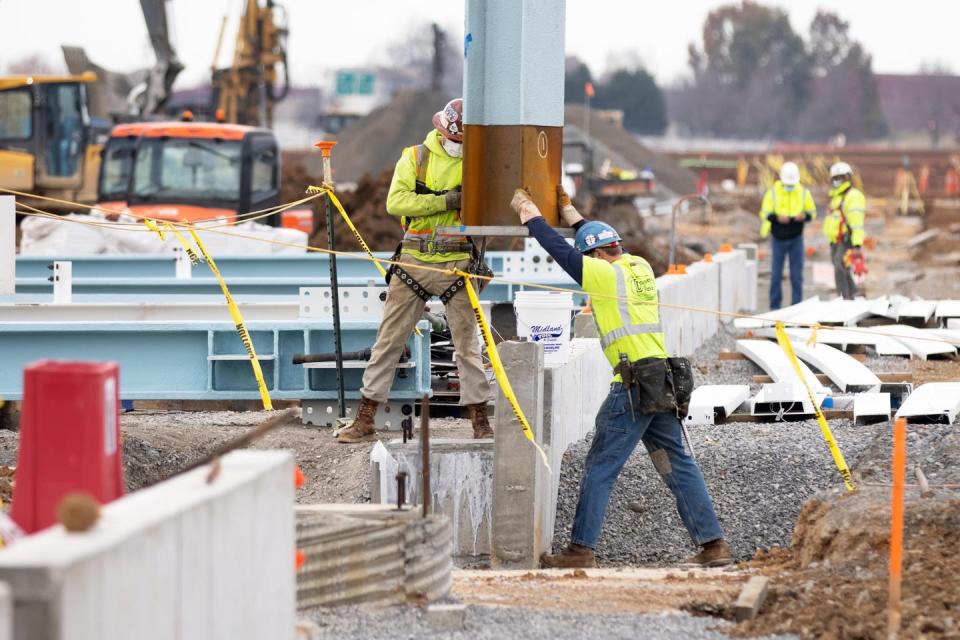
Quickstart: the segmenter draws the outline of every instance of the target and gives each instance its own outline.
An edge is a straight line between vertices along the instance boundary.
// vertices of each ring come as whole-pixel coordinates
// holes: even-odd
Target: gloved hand
[[[450,211],[453,210],[461,210],[462,194],[460,191],[448,191],[445,195],[445,202],[446,210]]]
[[[531,220],[542,215],[536,204],[532,200],[529,195],[525,190],[518,188],[515,193],[510,205],[519,216],[521,223],[525,224]]]
[[[573,205],[569,195],[565,191],[562,185],[557,185],[558,209],[559,215],[562,221],[568,226],[572,227],[577,223],[584,220],[584,219]]]

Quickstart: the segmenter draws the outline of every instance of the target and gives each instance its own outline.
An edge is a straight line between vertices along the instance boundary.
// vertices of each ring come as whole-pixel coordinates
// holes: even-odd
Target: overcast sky
[[[463,34],[464,0],[285,0],[291,19],[289,53],[294,85],[321,84],[325,69],[383,61],[383,44],[403,38],[407,31],[428,21],[437,21],[460,39]],[[716,0],[567,0],[566,52],[582,57],[599,76],[611,63],[638,55],[662,84],[669,84],[686,71],[688,43],[698,41],[706,13],[723,2]],[[153,60],[138,0],[0,0],[0,70],[10,62],[37,52],[54,64],[62,64],[59,44],[84,46],[93,61],[111,70],[125,71],[148,66]],[[960,3],[956,0],[848,0],[840,2],[819,0],[762,3],[789,8],[794,28],[804,34],[818,6],[834,7],[851,23],[852,34],[873,54],[875,72],[913,73],[924,63],[937,63],[960,73],[960,50],[955,33],[960,22]],[[186,67],[176,86],[189,86],[206,80],[222,15],[231,15],[220,63],[225,63],[232,48],[236,17],[241,11],[243,0],[171,0],[174,44]]]

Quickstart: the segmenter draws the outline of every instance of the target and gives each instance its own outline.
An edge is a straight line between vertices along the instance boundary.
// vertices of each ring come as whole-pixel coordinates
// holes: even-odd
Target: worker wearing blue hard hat
[[[685,358],[669,358],[660,322],[655,275],[647,260],[624,252],[618,232],[606,222],[584,220],[562,187],[558,187],[559,218],[577,231],[573,248],[543,218],[540,211],[525,190],[517,189],[511,204],[528,230],[563,269],[591,296],[592,309],[603,351],[615,372],[609,393],[596,418],[595,430],[583,477],[569,545],[558,554],[545,554],[540,558],[544,567],[590,567],[596,564],[594,555],[614,482],[638,443],[643,442],[655,467],[675,497],[679,514],[693,542],[702,549],[687,562],[692,565],[713,567],[729,564],[732,558],[699,467],[684,446],[681,418],[685,416],[693,387],[692,368]]]

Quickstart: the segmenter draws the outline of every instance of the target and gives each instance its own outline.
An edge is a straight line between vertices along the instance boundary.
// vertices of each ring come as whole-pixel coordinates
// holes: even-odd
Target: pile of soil
[[[422,143],[426,135],[433,127],[431,119],[453,96],[441,91],[400,91],[389,103],[350,124],[337,137],[337,145],[333,153],[334,178],[338,182],[360,182],[365,175],[377,176],[386,170],[392,170],[404,147]]]
[[[769,599],[757,619],[738,625],[735,634],[745,636],[792,632],[805,637],[848,638],[886,638],[889,540],[890,521],[890,490],[885,487],[863,487],[856,494],[822,495],[807,502],[799,515],[790,550],[759,557],[751,564],[761,572],[772,576]],[[960,637],[960,535],[960,493],[941,488],[931,497],[921,498],[917,490],[908,488],[905,510],[902,597],[903,616],[900,638]]]
[[[638,169],[651,168],[656,176],[658,184],[679,195],[687,194],[695,191],[696,177],[694,173],[677,165],[675,160],[670,157],[653,151],[642,144],[631,134],[621,127],[612,123],[591,111],[590,116],[590,137],[598,140]],[[584,105],[569,104],[565,108],[565,121],[567,126],[581,127],[586,115]]]
[[[403,236],[398,220],[388,215],[386,211],[386,199],[392,176],[392,169],[388,169],[374,177],[365,174],[357,184],[355,190],[337,192],[337,196],[364,240],[373,251],[392,251]],[[305,185],[319,185],[322,181],[320,175],[312,175],[304,164],[287,163],[283,168],[282,202],[289,202],[303,197]],[[325,206],[325,199],[321,198],[309,203],[314,212],[314,224],[309,240],[310,246],[328,248]],[[334,225],[337,249],[345,251],[360,251],[361,247],[339,213],[334,210]]]

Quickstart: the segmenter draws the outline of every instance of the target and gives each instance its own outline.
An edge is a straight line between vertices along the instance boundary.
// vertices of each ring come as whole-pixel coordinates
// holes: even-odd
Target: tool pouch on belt
[[[490,282],[489,278],[494,276],[494,273],[488,264],[482,258],[474,242],[474,246],[472,252],[472,262],[469,268],[470,273],[481,276],[482,277],[475,280],[480,293],[482,292]]]
[[[396,264],[390,264],[386,270],[384,277],[386,285],[389,285],[395,269]],[[399,262],[402,252],[402,242],[400,242],[390,259],[391,263]]]
[[[634,362],[630,365],[634,390],[632,392],[636,393],[637,401],[636,405],[638,413],[645,415],[667,412],[672,413],[676,411],[677,405],[674,393],[671,369],[667,359],[653,358],[645,358]]]
[[[670,369],[670,375],[672,382],[673,391],[677,409],[678,417],[683,418],[687,415],[694,385],[692,366],[690,362],[687,358],[677,357],[672,357],[667,359]]]

